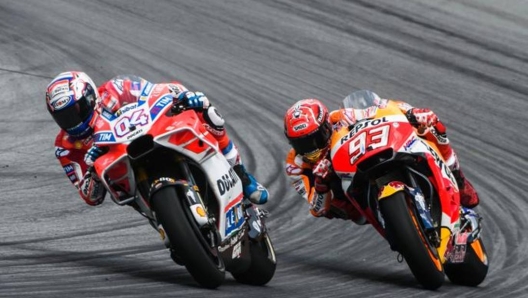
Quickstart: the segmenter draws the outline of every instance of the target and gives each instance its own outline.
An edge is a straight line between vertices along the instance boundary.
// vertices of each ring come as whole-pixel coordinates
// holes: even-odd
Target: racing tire
[[[445,277],[442,263],[435,246],[429,242],[419,222],[417,213],[412,205],[407,202],[405,193],[398,192],[380,201],[380,210],[384,219],[387,233],[386,237],[390,240],[391,246],[397,251],[402,254],[414,276],[423,287],[430,290],[434,290],[438,288],[443,284]]]
[[[238,282],[251,285],[260,286],[267,284],[273,277],[276,269],[276,258],[274,248],[271,242],[270,236],[266,233],[259,241],[250,240],[249,245],[250,245],[251,263],[249,268],[247,271],[240,273],[232,273],[233,276]]]
[[[223,282],[225,278],[225,268],[224,263],[219,254],[217,247],[210,247],[207,241],[199,231],[199,229],[194,219],[177,194],[176,188],[168,186],[161,189],[154,193],[151,199],[152,208],[156,215],[158,221],[164,229],[176,254],[183,259],[186,268],[197,283],[206,288],[214,289],[220,286]]]
[[[487,254],[481,239],[479,238],[472,242],[468,247],[463,263],[449,263],[449,260],[444,266],[445,272],[450,281],[455,284],[475,287],[482,283],[487,276],[489,263]]]

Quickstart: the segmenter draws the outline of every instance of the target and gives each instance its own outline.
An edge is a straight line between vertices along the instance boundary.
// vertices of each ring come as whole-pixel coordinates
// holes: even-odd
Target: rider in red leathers
[[[246,170],[242,162],[237,148],[227,134],[224,125],[224,120],[215,107],[210,104],[208,99],[202,92],[190,92],[178,82],[162,84],[153,84],[137,76],[118,76],[104,83],[98,89],[90,77],[82,72],[71,71],[62,73],[55,77],[47,87],[46,96],[47,109],[61,129],[55,140],[55,154],[69,179],[78,190],[81,197],[88,205],[95,206],[101,204],[104,200],[106,190],[95,173],[90,170],[96,158],[104,154],[104,150],[93,145],[92,134],[94,125],[99,114],[106,112],[113,113],[126,104],[137,101],[140,94],[149,88],[148,92],[154,92],[157,85],[165,85],[170,91],[174,99],[174,103],[196,110],[205,127],[218,140],[220,149],[242,181],[244,195],[252,202],[256,204],[266,204],[269,195],[267,190],[250,174]]]
[[[313,216],[319,217],[351,219],[358,224],[366,223],[365,219],[346,198],[343,192],[339,178],[332,170],[331,163],[328,158],[330,141],[333,132],[344,126],[348,126],[368,117],[363,110],[345,108],[329,112],[326,106],[316,99],[303,99],[294,104],[286,113],[284,119],[284,132],[292,147],[286,158],[285,170],[293,187],[310,204],[310,211]],[[460,168],[458,159],[446,135],[446,127],[430,109],[420,108],[415,108],[404,102],[396,101],[412,125],[416,127],[419,136],[433,142],[439,149],[443,157],[456,179],[460,191],[461,205],[468,208],[472,208],[479,204],[479,197],[471,184],[464,176]],[[389,100],[377,98],[380,108]]]

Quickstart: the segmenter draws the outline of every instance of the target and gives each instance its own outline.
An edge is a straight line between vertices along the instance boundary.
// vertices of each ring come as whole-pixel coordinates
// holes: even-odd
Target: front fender
[[[381,200],[391,196],[396,193],[401,191],[405,191],[407,187],[405,184],[399,181],[392,181],[385,185],[380,188],[378,195],[378,200]]]

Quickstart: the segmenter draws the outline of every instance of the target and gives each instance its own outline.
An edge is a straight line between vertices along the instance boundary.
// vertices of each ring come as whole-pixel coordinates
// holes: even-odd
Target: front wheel
[[[216,288],[222,284],[225,278],[225,269],[223,261],[219,255],[217,247],[213,247],[209,244],[210,240],[205,238],[201,233],[194,219],[185,205],[178,196],[175,187],[165,187],[154,193],[151,199],[152,208],[156,215],[158,221],[164,229],[176,254],[183,259],[186,268],[196,281],[201,285],[207,288]]]
[[[271,280],[274,275],[276,268],[276,260],[274,248],[271,242],[270,236],[266,233],[259,241],[250,240],[249,246],[250,244],[251,263],[249,268],[247,271],[240,273],[232,273],[233,276],[238,282],[253,285],[265,285]]]
[[[451,282],[466,286],[478,286],[484,280],[487,275],[489,263],[486,251],[481,238],[477,239],[467,246],[467,250],[463,263],[451,263],[448,261],[444,266],[446,274]]]
[[[421,226],[416,212],[411,202],[407,200],[405,192],[398,192],[380,201],[380,208],[385,224],[386,235],[394,249],[402,254],[416,279],[427,289],[433,290],[438,288],[443,284],[445,277],[442,264],[435,246],[430,243]]]

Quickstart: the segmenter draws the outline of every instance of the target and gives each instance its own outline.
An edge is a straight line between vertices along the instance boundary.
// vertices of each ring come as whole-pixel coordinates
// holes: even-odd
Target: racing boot
[[[460,169],[452,171],[452,172],[457,182],[459,188],[460,196],[460,203],[463,207],[472,208],[476,207],[479,203],[479,197],[476,191],[470,182],[466,179],[464,175]]]
[[[365,216],[362,215],[360,211],[355,208],[351,203],[341,199],[335,198],[331,200],[330,211],[325,216],[328,218],[338,218],[346,220],[350,220],[359,225],[365,225],[367,222]]]
[[[256,181],[255,177],[247,172],[243,164],[238,164],[232,167],[236,173],[240,178],[242,182],[243,188],[243,193],[245,197],[249,199],[252,203],[257,204],[263,204],[267,202],[269,196],[269,192],[266,188]]]
[[[472,242],[475,239],[479,239],[482,228],[481,223],[482,217],[472,209],[464,207],[461,207],[460,211],[461,217],[461,231],[465,232],[469,232],[471,237],[468,242]]]

